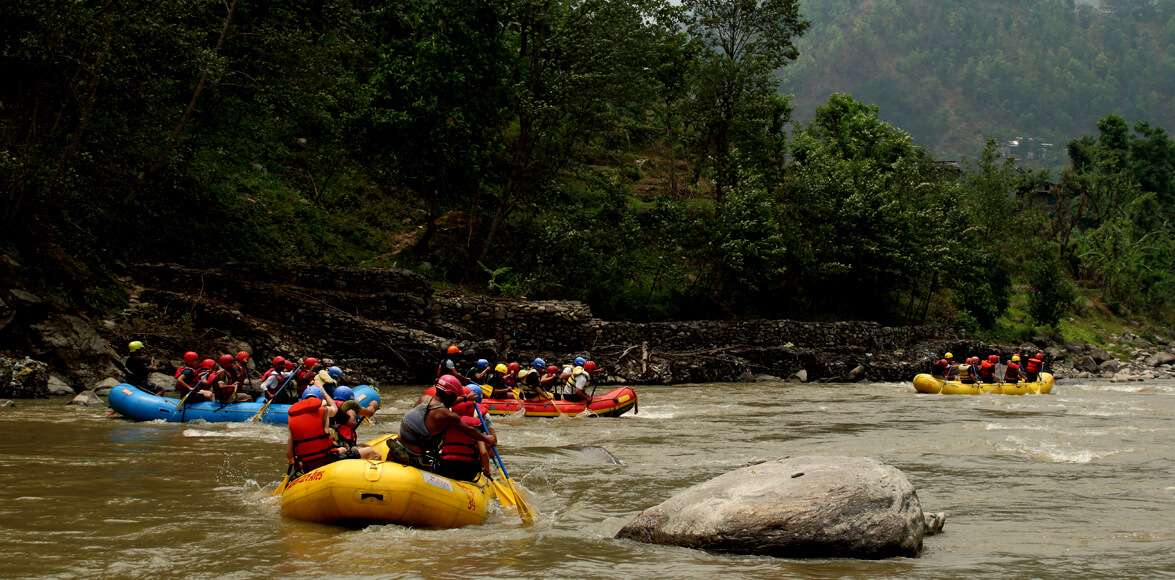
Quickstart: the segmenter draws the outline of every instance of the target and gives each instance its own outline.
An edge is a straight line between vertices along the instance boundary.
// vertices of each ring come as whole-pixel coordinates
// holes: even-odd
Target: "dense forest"
[[[803,12],[796,0],[401,0],[70,2],[5,2],[0,31],[0,186],[4,190],[2,251],[23,265],[25,274],[63,287],[74,302],[96,308],[117,306],[122,297],[108,290],[120,264],[153,259],[205,265],[226,261],[279,263],[295,269],[327,264],[410,267],[437,282],[500,295],[584,299],[602,316],[635,319],[773,316],[947,322],[1006,334],[1055,327],[1078,299],[1089,294],[1106,309],[1170,319],[1175,295],[1175,145],[1161,127],[1171,118],[1172,70],[1157,48],[1173,29],[1070,10],[1065,17],[1098,36],[1115,78],[1075,76],[1069,61],[1100,67],[1090,47],[1028,55],[1000,50],[968,67],[926,55],[854,61],[855,68],[940,66],[941,76],[965,76],[948,94],[931,86],[905,85],[901,100],[833,93],[797,123],[791,98],[777,90],[780,69],[799,95],[826,90],[817,69],[846,45],[800,42],[808,34],[826,34],[854,3],[829,0]],[[994,102],[1011,128],[1030,116],[1042,134],[1088,134],[1065,145],[1073,164],[1052,176],[1024,169],[1002,155],[996,143],[978,143],[963,166],[942,162],[908,132],[969,146],[952,135],[975,126],[953,116]],[[1005,41],[981,32],[970,7],[995,3],[863,2],[887,18],[863,24],[904,51],[923,41],[892,32],[908,6],[925,5],[937,48],[982,35],[981,53]],[[1064,2],[1013,3],[1004,26],[1036,41],[1068,34],[1048,15]],[[1148,9],[1148,22],[1170,14],[1171,2],[1133,2]],[[884,121],[891,109],[910,118],[907,128]],[[844,69],[828,77],[867,76]]]
[[[1065,162],[1065,143],[1089,131],[1101,116],[1113,113],[1132,119],[1144,119],[1169,130],[1175,126],[1175,0],[1155,0],[802,0],[803,13],[813,23],[810,31],[797,43],[802,57],[784,72],[782,89],[796,94],[797,117],[806,118],[833,92],[850,92],[863,101],[879,105],[884,119],[901,126],[942,159],[974,158],[987,137],[1001,140],[1005,151],[1031,164],[1056,169]]]

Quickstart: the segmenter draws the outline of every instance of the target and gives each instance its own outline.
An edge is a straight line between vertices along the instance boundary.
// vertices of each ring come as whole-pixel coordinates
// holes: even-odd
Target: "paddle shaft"
[[[294,368],[278,390],[273,395],[250,421],[254,422],[258,421],[264,414],[272,403],[284,390],[302,367],[300,363]]]
[[[510,478],[509,474],[495,445],[489,449],[493,452],[495,463],[506,479]],[[487,434],[491,432],[491,426],[487,416],[481,412],[480,406],[475,405],[474,410],[482,424],[482,428]]]

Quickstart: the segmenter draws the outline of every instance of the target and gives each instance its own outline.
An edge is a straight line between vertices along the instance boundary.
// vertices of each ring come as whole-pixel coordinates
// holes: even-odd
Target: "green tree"
[[[688,31],[706,47],[694,81],[694,124],[699,127],[697,165],[712,169],[715,198],[721,205],[727,190],[737,185],[738,173],[735,151],[743,148],[752,156],[769,141],[782,139],[782,127],[790,117],[790,105],[776,96],[775,75],[777,70],[798,57],[795,41],[810,25],[800,15],[798,0],[684,0]]]

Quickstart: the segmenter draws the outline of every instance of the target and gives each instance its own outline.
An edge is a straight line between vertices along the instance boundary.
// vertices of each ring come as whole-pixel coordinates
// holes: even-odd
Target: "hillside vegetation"
[[[800,123],[793,122],[792,99],[776,91],[777,70],[792,68],[806,45],[812,60],[789,75],[789,88],[812,95],[816,64],[845,56],[846,44],[797,43],[807,34],[825,34],[850,14],[890,16],[860,23],[894,46],[845,63],[900,72],[938,59],[912,54],[918,38],[896,32],[916,20],[903,6],[923,5],[943,47],[983,28],[976,11],[963,2],[828,2],[803,13],[795,0],[579,0],[549,4],[530,0],[278,1],[263,3],[164,0],[96,3],[53,1],[17,4],[0,23],[0,165],[5,253],[15,257],[27,278],[65,290],[73,303],[101,308],[119,304],[108,278],[126,261],[164,260],[197,265],[239,260],[306,269],[322,264],[407,267],[441,283],[502,295],[586,300],[600,316],[627,319],[749,317],[943,322],[1010,335],[1050,330],[1069,314],[1079,285],[1107,311],[1169,321],[1175,289],[1175,145],[1160,127],[1172,103],[1147,101],[1175,77],[1154,60],[1117,71],[1102,100],[1071,96],[1091,79],[1069,76],[1067,59],[1019,54],[976,67],[944,100],[906,87],[901,103],[832,93]],[[1033,109],[1040,129],[1089,134],[1066,146],[1074,163],[1051,179],[1006,159],[995,144],[978,144],[962,167],[939,163],[921,134],[933,144],[973,128],[974,120],[909,118],[910,128],[884,120],[904,111],[970,111],[960,102],[999,104],[1000,113]],[[1038,3],[1009,3],[1005,25],[1037,39],[1065,36],[1053,21],[1017,23]],[[1071,10],[1066,17],[1109,40],[1115,20]],[[1046,70],[1057,111],[1028,97]],[[1166,28],[1137,24],[1130,45],[1158,41]],[[1111,115],[1119,101],[1140,103],[1128,118]],[[1169,12],[1167,3],[1150,5],[1151,21]]]
[[[1175,0],[1106,0],[1099,2],[1064,0],[802,0],[803,12],[814,25],[798,44],[802,57],[783,74],[783,91],[796,93],[797,115],[805,119],[833,92],[850,92],[863,101],[879,105],[885,119],[905,129],[943,159],[974,158],[986,138],[1022,142],[1005,150],[1041,166],[1057,168],[1065,161],[1063,144],[1089,131],[1101,116],[1113,113],[1132,119],[1145,119],[1170,131],[1175,125]]]

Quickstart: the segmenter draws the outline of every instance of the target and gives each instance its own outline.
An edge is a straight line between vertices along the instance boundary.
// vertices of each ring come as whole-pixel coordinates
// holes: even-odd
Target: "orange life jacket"
[[[1040,359],[1034,358],[1030,358],[1027,362],[1025,369],[1028,373],[1036,373],[1040,372],[1043,361]]]
[[[291,406],[288,411],[288,425],[290,430],[295,459],[301,462],[303,470],[309,471],[331,462],[329,455],[334,448],[333,442],[324,427],[322,401],[315,397],[310,397]]]

